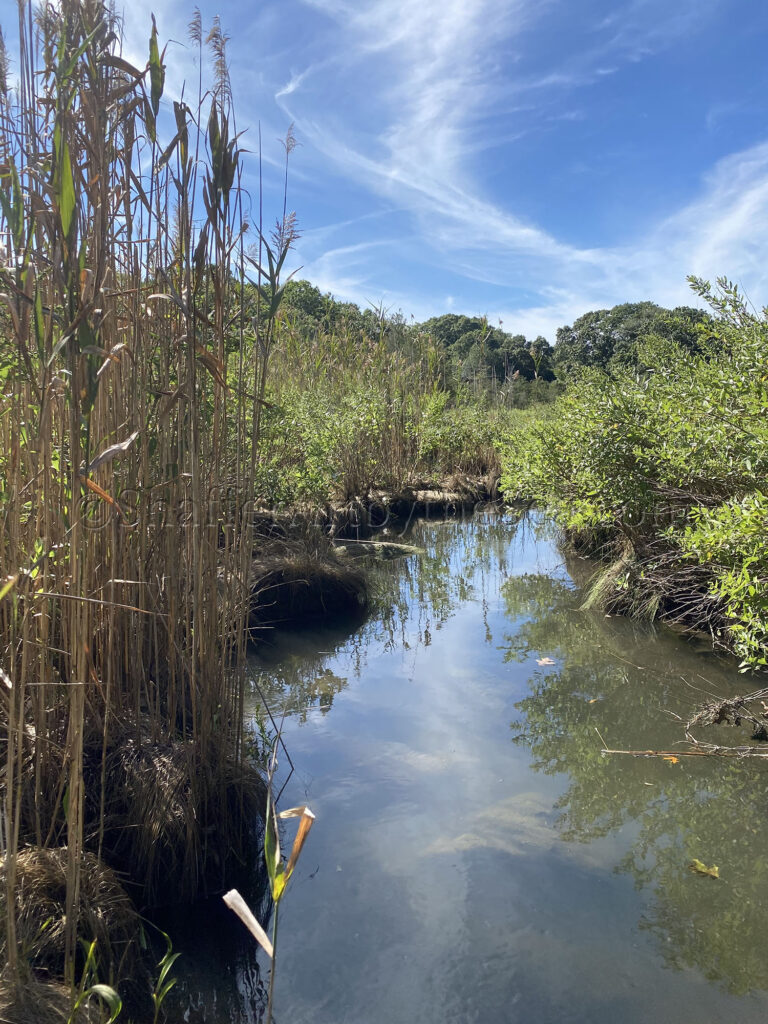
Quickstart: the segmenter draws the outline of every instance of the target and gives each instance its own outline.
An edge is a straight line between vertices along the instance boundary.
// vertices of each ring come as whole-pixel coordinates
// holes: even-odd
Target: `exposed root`
[[[669,548],[661,542],[636,546],[628,537],[592,535],[586,532],[567,535],[568,544],[576,553],[601,559],[605,565],[593,577],[584,607],[649,620],[657,619],[689,633],[707,634],[715,644],[726,646],[728,620],[722,600],[712,593],[713,572],[710,568],[683,558],[678,550]]]

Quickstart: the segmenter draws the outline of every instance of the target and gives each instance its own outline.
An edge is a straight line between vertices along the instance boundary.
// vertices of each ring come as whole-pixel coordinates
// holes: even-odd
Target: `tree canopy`
[[[690,353],[700,353],[705,342],[712,332],[712,317],[703,310],[682,306],[669,310],[648,301],[639,303],[624,303],[611,308],[588,312],[574,321],[573,325],[558,328],[553,358],[559,376],[567,376],[580,366],[595,366],[601,368],[632,365],[638,361],[638,343],[652,335],[674,342]]]
[[[408,354],[420,338],[429,337],[445,358],[447,376],[458,386],[470,384],[475,391],[492,390],[514,405],[554,398],[573,375],[583,367],[604,369],[611,373],[642,365],[645,340],[653,338],[675,343],[683,354],[703,354],[716,332],[714,318],[703,310],[685,306],[668,309],[649,301],[619,304],[611,308],[590,311],[557,330],[554,347],[542,334],[530,340],[524,334],[505,331],[499,323],[494,325],[486,317],[449,313],[420,322],[407,321],[401,312],[391,313],[382,307],[362,309],[353,302],[342,302],[303,279],[286,285],[282,311],[286,324],[313,338],[329,332],[386,340],[389,345]]]

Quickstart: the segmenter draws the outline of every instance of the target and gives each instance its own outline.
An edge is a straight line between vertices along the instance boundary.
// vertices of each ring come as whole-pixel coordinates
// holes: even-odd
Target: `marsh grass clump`
[[[238,761],[215,748],[205,752],[192,742],[152,741],[151,736],[128,736],[109,753],[105,789],[108,795],[103,812],[102,851],[111,864],[119,865],[129,878],[142,880],[129,888],[144,905],[154,906],[193,899],[222,889],[227,880],[240,874],[255,859],[261,834],[256,824],[263,819],[266,800],[265,785],[261,773],[244,759]],[[98,762],[92,763],[94,793]],[[169,879],[177,879],[170,888]]]
[[[364,616],[369,604],[367,577],[360,567],[326,554],[320,559],[305,553],[266,556],[254,562],[252,580],[252,602],[249,623],[252,636],[256,641],[262,635],[264,627],[283,626],[311,626],[323,622],[344,620],[359,621]]]
[[[25,980],[23,988],[10,986],[5,979],[0,979],[0,1018],[8,1024],[69,1024],[72,1016],[70,988],[59,982],[32,977]],[[95,1000],[79,1008],[76,1020],[78,1024],[103,1024],[105,1017],[102,1006]]]
[[[33,847],[19,851],[16,867],[16,915],[18,940],[26,961],[37,970],[54,979],[64,971],[67,862],[67,850],[61,847],[48,849]],[[105,978],[110,971],[117,978],[132,977],[141,972],[139,942],[141,922],[133,904],[116,874],[92,854],[83,854],[81,890],[82,902],[80,925],[81,934],[96,942],[98,957],[105,968]],[[8,914],[4,888],[0,898],[0,912]],[[4,941],[0,947],[0,955],[8,955]],[[5,882],[5,868],[0,866],[0,879]]]

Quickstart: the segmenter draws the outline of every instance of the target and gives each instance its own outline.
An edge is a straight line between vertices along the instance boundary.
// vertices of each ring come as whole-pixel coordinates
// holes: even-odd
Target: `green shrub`
[[[766,525],[765,484],[768,477],[768,321],[749,312],[734,287],[723,281],[714,296],[706,283],[694,282],[719,313],[715,335],[701,355],[694,355],[667,339],[649,337],[639,344],[640,368],[587,371],[573,382],[550,416],[510,435],[504,445],[502,486],[508,496],[525,496],[546,505],[561,527],[602,543],[612,540],[614,552],[632,550],[635,569],[632,575],[645,586],[654,578],[663,587],[662,575],[675,576],[677,589],[695,584],[718,601],[731,645],[750,666],[765,664],[768,557],[759,537]],[[616,580],[626,587],[626,573]],[[691,575],[691,564],[703,570]]]
[[[697,508],[691,511],[691,525],[684,529],[678,539],[681,549],[700,563],[711,566],[716,574],[711,590],[725,603],[726,613],[733,621],[730,627],[734,649],[747,665],[765,666],[768,641],[768,554],[765,549],[768,532],[768,497],[758,490],[742,498],[727,502],[712,510]]]

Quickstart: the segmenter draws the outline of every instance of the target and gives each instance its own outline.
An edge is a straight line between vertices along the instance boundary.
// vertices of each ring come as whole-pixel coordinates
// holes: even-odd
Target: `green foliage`
[[[486,407],[473,400],[469,392],[465,391],[456,396],[442,390],[436,390],[425,397],[420,409],[418,428],[418,465],[426,472],[436,467],[446,472],[457,470],[483,472],[496,463],[496,448],[500,440],[523,416],[501,406]]]
[[[510,436],[505,448],[502,486],[509,495],[530,497],[548,506],[560,525],[571,531],[586,531],[602,541],[613,538],[615,551],[632,552],[635,579],[646,583],[674,572],[695,582],[703,600],[715,598],[731,645],[749,666],[764,665],[768,625],[768,559],[759,539],[766,526],[765,482],[768,471],[768,321],[748,312],[735,289],[720,281],[720,320],[711,322],[706,348],[696,356],[672,339],[655,335],[635,340],[637,365],[585,369],[570,385],[554,415]],[[630,585],[633,573],[619,573],[613,579],[613,592]],[[698,283],[704,294],[711,296],[707,285]]]
[[[79,1012],[82,1007],[87,1005],[93,998],[100,1000],[109,1011],[108,1024],[112,1024],[116,1021],[122,1010],[122,1001],[119,995],[112,987],[97,981],[96,939],[89,944],[81,940],[86,957],[81,979],[67,1024],[75,1024],[79,1017]]]
[[[326,330],[319,321],[309,334],[305,323],[290,318],[283,324],[275,345],[273,373],[262,421],[264,449],[259,465],[258,492],[271,505],[322,504],[330,500],[348,500],[378,488],[396,489],[415,477],[447,477],[456,472],[480,474],[497,470],[496,441],[527,415],[498,404],[487,407],[474,398],[469,389],[445,387],[445,361],[431,339],[422,332],[408,329],[406,335],[400,319],[382,321],[376,336],[362,335],[349,326]],[[312,309],[320,294],[299,281],[292,293],[286,288],[286,302],[306,301]]]
[[[713,327],[712,318],[701,310],[685,307],[678,307],[670,311],[650,302],[621,304],[609,309],[588,312],[577,319],[572,326],[559,327],[553,361],[558,377],[567,378],[582,367],[615,368],[635,365],[639,357],[638,348],[647,337],[653,335],[675,343],[688,353],[700,353],[706,346]]]
[[[553,376],[552,360],[553,352],[547,340],[541,336],[530,342],[523,334],[512,335],[497,327],[492,327],[484,317],[471,317],[455,314],[447,314],[426,321],[422,326],[447,352],[454,375],[463,381],[476,381],[478,376],[491,384],[505,384],[517,379],[528,380],[551,380]]]
[[[174,953],[171,939],[166,933],[160,932],[166,943],[166,952],[158,963],[158,975],[151,994],[154,1012],[153,1024],[158,1024],[161,1010],[164,1001],[177,982],[177,978],[168,977],[181,953]]]
[[[713,509],[695,508],[691,514],[691,525],[685,528],[678,540],[682,549],[701,563],[712,566],[716,574],[713,590],[724,603],[727,615],[732,620],[731,629],[734,649],[748,665],[765,666],[768,643],[768,559],[765,546],[768,533],[768,499],[762,491],[754,491],[739,499],[735,499]]]
[[[278,404],[267,414],[264,433],[269,445],[269,457],[263,466],[264,474],[261,483],[266,495],[284,505],[294,502],[322,503],[332,496],[348,497],[366,493],[374,484],[385,485],[389,480],[388,450],[383,446],[386,440],[392,441],[394,409],[385,388],[362,379],[340,393],[334,387],[321,385],[311,389],[301,387],[300,381],[282,382]],[[408,424],[406,415],[406,442],[408,438]]]

